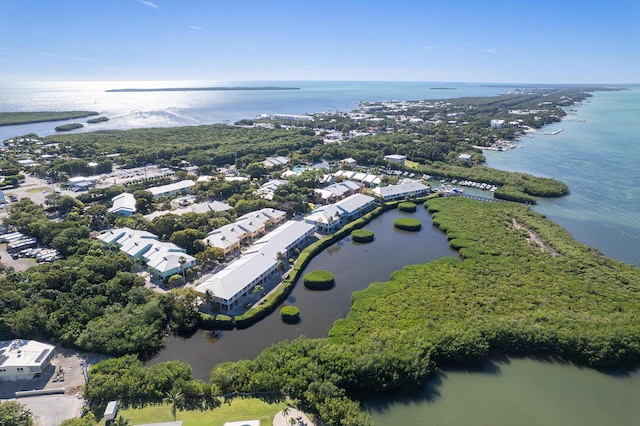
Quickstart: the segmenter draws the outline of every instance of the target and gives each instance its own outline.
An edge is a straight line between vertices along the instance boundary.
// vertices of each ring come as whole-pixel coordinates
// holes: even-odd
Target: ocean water
[[[329,111],[349,111],[357,107],[360,101],[374,101],[456,97],[461,96],[491,96],[509,90],[505,88],[463,83],[389,82],[304,82],[296,81],[276,82],[156,81],[151,82],[110,81],[106,82],[46,82],[6,86],[0,83],[0,112],[25,111],[54,111],[87,110],[95,111],[108,117],[108,122],[89,125],[73,132],[81,132],[110,129],[124,129],[150,127],[162,127],[231,122],[254,118],[263,113],[272,114],[277,113],[298,114]],[[105,92],[110,89],[180,87],[211,87],[216,86],[276,86],[301,88],[298,90],[262,91],[200,91],[178,92]],[[32,132],[45,136],[55,133],[54,128],[62,122],[22,126],[0,127],[0,140]],[[437,90],[432,88],[445,86],[451,90]]]
[[[86,127],[80,131],[192,125],[235,121],[265,113],[284,113],[299,114],[332,110],[347,111],[356,107],[359,101],[448,98],[466,96],[491,96],[510,90],[504,87],[451,83],[318,82],[60,82],[6,86],[0,83],[0,111],[94,110],[109,117],[110,122]],[[521,148],[501,153],[486,152],[488,165],[501,169],[522,171],[563,180],[569,185],[572,194],[561,198],[541,201],[535,208],[563,226],[579,241],[597,248],[608,256],[640,266],[640,169],[640,86],[628,92],[599,92],[572,111],[565,121],[548,127],[534,137],[521,139]],[[368,405],[377,425],[449,424],[454,425],[479,424],[565,424],[569,425],[632,424],[638,419],[637,393],[640,382],[638,371],[631,371],[613,375],[577,367],[525,360],[499,361],[481,372],[444,371],[426,385],[425,391],[417,396],[402,393]],[[107,89],[138,87],[197,87],[218,85],[276,85],[300,87],[300,91],[246,92],[175,92],[107,93]],[[44,136],[53,134],[56,123],[0,127],[0,140],[32,132]],[[560,129],[564,130],[555,136],[544,135]],[[432,90],[444,86],[452,90]]]
[[[545,214],[565,228],[579,241],[596,248],[607,256],[640,266],[640,122],[640,88],[635,86],[632,90],[609,92],[595,92],[593,97],[571,111],[565,120],[547,127],[533,137],[521,139],[521,147],[505,152],[486,152],[487,164],[498,169],[526,172],[558,179],[566,183],[572,192],[567,196],[554,199],[541,199],[535,209]],[[561,130],[560,134],[552,135],[546,134]]]
[[[512,86],[488,85],[469,83],[399,82],[284,81],[234,82],[196,81],[163,81],[143,82],[123,81],[93,82],[46,82],[15,85],[0,84],[0,111],[43,111],[92,110],[109,117],[109,122],[88,125],[74,132],[117,129],[176,126],[231,122],[264,114],[284,113],[295,114],[329,111],[351,111],[362,101],[434,99],[470,96],[492,96],[511,90]],[[632,90],[609,92],[596,92],[593,97],[570,110],[566,120],[550,126],[531,138],[523,138],[518,149],[500,153],[486,151],[488,165],[499,169],[523,171],[559,179],[569,184],[571,195],[561,198],[541,201],[536,208],[564,227],[579,241],[599,249],[605,255],[627,262],[640,265],[640,153],[640,87],[636,86]],[[207,87],[211,86],[273,86],[296,87],[301,90],[264,91],[119,92],[105,92],[110,89],[178,87]],[[43,136],[54,134],[54,127],[64,122],[0,127],[0,141],[33,132]],[[560,129],[564,130],[556,135],[545,135]]]

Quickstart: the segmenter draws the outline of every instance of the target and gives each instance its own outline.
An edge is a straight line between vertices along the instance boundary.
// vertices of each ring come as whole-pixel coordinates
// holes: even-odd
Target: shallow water
[[[640,387],[640,374],[637,370],[602,372],[549,358],[520,358],[496,357],[487,361],[477,370],[446,369],[434,376],[420,393],[402,393],[370,399],[365,405],[366,410],[371,414],[377,426],[418,425],[458,426],[473,425],[509,426],[514,425],[561,425],[565,426],[608,425],[628,425],[637,424],[640,417],[640,405],[637,400]]]

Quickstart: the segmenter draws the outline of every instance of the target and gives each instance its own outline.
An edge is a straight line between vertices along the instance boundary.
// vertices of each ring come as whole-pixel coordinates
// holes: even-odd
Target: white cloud
[[[488,48],[484,50],[485,53],[494,55],[495,54],[497,53],[497,49],[495,48]]]
[[[160,9],[161,8],[154,3],[150,1],[142,0],[138,0],[138,2],[146,6],[158,9]]]
[[[204,29],[204,28],[196,26],[190,25],[188,27],[195,30],[203,31]]]

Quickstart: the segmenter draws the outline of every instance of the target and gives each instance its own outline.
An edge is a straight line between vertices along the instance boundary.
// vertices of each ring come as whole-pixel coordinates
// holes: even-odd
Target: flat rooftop
[[[55,349],[55,346],[31,340],[16,339],[9,341],[0,341],[0,367],[19,367],[40,365],[43,360]]]

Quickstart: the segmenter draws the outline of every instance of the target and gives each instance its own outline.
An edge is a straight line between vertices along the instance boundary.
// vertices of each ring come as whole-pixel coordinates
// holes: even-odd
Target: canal
[[[444,369],[435,374],[421,390],[414,392],[401,391],[364,400],[363,408],[371,414],[377,426],[422,425],[572,425],[623,425],[636,424],[640,414],[637,394],[640,390],[640,372],[632,370],[599,371],[582,367],[554,358],[509,357],[496,355],[475,369]],[[283,324],[276,312],[249,329],[218,332],[215,337],[209,332],[201,331],[188,338],[169,337],[166,346],[149,364],[178,359],[190,364],[195,378],[208,380],[210,370],[220,362],[254,358],[265,348],[280,341],[293,339],[299,336],[324,337],[336,319],[346,316],[351,304],[351,294],[368,286],[371,282],[388,280],[392,272],[410,264],[424,263],[446,256],[458,256],[448,248],[446,236],[431,225],[431,217],[421,205],[416,213],[404,213],[393,209],[374,219],[366,228],[375,232],[375,242],[360,245],[346,238],[312,259],[306,270],[329,269],[336,277],[336,287],[326,292],[311,292],[298,282],[286,303],[299,306],[302,321],[296,325]],[[400,231],[393,228],[393,221],[402,215],[422,219],[423,229],[416,233]]]
[[[350,238],[343,239],[314,258],[305,270],[327,269],[333,273],[336,281],[335,287],[328,291],[309,291],[299,281],[285,303],[297,305],[301,312],[301,321],[295,325],[284,324],[276,312],[255,325],[243,330],[218,331],[214,333],[206,331],[199,331],[188,338],[172,336],[167,338],[166,345],[148,364],[153,364],[176,359],[191,364],[196,379],[208,380],[210,369],[222,362],[255,358],[264,348],[284,340],[291,340],[299,336],[314,338],[325,337],[335,320],[346,316],[351,306],[351,294],[355,291],[364,289],[372,282],[388,280],[392,272],[411,264],[421,264],[447,256],[457,256],[456,252],[449,248],[444,233],[431,225],[431,217],[421,204],[415,213],[406,213],[395,210],[389,211],[371,221],[365,228],[375,232],[375,239],[372,243],[360,244],[352,242]],[[420,219],[423,224],[422,230],[416,233],[397,230],[393,225],[395,218],[408,215]]]

